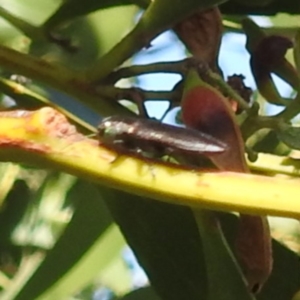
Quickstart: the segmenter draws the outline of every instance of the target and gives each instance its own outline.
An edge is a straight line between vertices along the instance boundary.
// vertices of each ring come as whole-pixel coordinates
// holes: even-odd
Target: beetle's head
[[[121,118],[123,117],[115,116],[117,117],[112,116],[104,119],[102,121],[99,125],[98,128],[98,136],[100,140],[108,141],[112,141],[117,139],[121,137],[123,134],[130,133],[131,130],[133,130],[132,124],[126,122]]]

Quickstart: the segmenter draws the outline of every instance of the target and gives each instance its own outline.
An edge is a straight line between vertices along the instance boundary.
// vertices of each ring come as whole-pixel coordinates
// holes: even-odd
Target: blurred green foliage
[[[203,253],[208,244],[203,247],[191,208],[174,206],[163,203],[155,203],[148,199],[93,184],[66,174],[7,163],[0,163],[0,299],[7,300],[91,299],[97,287],[106,286],[113,290],[118,300],[154,300],[163,299],[178,300],[187,299],[191,300],[206,299],[207,279]],[[87,1],[73,0],[0,0],[0,44],[37,57],[42,57],[52,62],[66,66],[74,73],[92,68],[97,60],[111,51],[134,26],[137,13],[148,6],[150,1],[144,0]],[[274,241],[275,266],[271,278],[257,299],[266,300],[272,299],[281,300],[291,299],[298,289],[299,265],[297,253]],[[149,276],[152,286],[133,292],[130,274],[121,257],[121,251],[126,243],[124,237],[132,247]],[[277,8],[282,6],[278,1],[266,1],[266,6],[247,6],[248,2],[240,0],[238,5],[233,1],[228,1],[220,9],[229,15],[236,13],[244,14],[248,12],[265,13],[275,13]],[[223,214],[221,219],[226,239],[232,248],[236,231],[236,217]],[[172,20],[172,2],[156,1],[164,8],[168,7],[170,12],[155,8],[147,25],[152,28],[151,20],[155,19],[164,30],[165,13]],[[51,30],[65,43],[71,43],[78,51],[71,53],[47,37]],[[35,86],[35,92],[51,97],[57,93],[35,81],[26,83],[28,87]],[[225,275],[233,283],[240,284],[240,279],[235,281],[234,272],[229,267],[226,274],[213,274],[215,282],[222,282]],[[220,289],[213,300],[235,300]],[[83,106],[83,122],[93,123],[88,108]],[[243,299],[245,291],[244,286],[236,292],[235,299]],[[25,99],[17,102],[19,107],[26,108],[31,106]],[[14,73],[9,70],[1,70],[1,76],[6,78]],[[71,98],[72,113],[76,114],[77,102]],[[289,133],[290,138],[287,144],[298,134],[298,130]],[[206,7],[223,1],[206,1]],[[294,6],[290,4],[286,10],[291,14]],[[254,299],[253,295],[247,294],[247,299]],[[175,12],[180,16],[180,5]],[[119,59],[127,59],[127,53]],[[217,262],[220,268],[224,267],[221,262]],[[100,120],[101,115],[98,111],[96,115]],[[189,5],[194,5],[194,1],[189,1]],[[40,104],[38,97],[34,101]],[[176,1],[184,6],[184,2]],[[207,241],[212,242],[209,235]],[[183,7],[184,12],[189,8]]]

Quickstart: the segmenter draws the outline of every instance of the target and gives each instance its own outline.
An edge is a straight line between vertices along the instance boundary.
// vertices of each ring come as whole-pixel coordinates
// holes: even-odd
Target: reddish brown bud
[[[252,60],[261,68],[263,67],[268,69],[269,71],[275,66],[282,63],[287,50],[293,47],[293,42],[289,39],[282,36],[273,35],[265,37],[261,40],[255,49],[252,54]]]
[[[218,64],[217,62],[221,39],[223,27],[222,26],[222,18],[218,7],[214,7],[206,10],[201,10],[196,12],[192,15],[180,22],[176,24],[173,29],[183,43],[193,56],[200,59],[209,65],[213,70],[218,70]]]
[[[239,75],[235,74],[233,75],[228,77],[227,82],[228,85],[233,89],[248,103],[250,103],[252,94],[252,89],[246,86],[244,82],[245,77],[243,75]],[[238,104],[236,101],[229,99],[230,102],[233,109],[236,113],[240,113],[242,110],[242,109]]]
[[[290,69],[288,74],[293,73],[293,67],[289,65],[285,58],[285,55],[288,49],[292,47],[293,45],[292,41],[285,37],[272,35],[274,36],[267,36],[269,37],[262,38],[252,53],[250,61],[251,69],[256,82],[258,88],[260,92],[268,102],[278,105],[287,105],[287,103],[282,99],[275,86],[270,74],[272,72],[276,69],[279,69],[285,65],[285,69]]]

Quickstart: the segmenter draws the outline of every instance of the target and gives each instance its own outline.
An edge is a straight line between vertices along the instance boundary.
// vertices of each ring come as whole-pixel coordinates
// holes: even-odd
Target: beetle
[[[124,116],[116,116],[104,118],[98,127],[98,136],[101,144],[122,153],[127,153],[149,158],[160,158],[164,156],[178,157],[189,156],[197,157],[200,155],[209,156],[224,152],[227,148],[226,144],[212,136],[191,128],[185,128],[161,123],[155,120]]]

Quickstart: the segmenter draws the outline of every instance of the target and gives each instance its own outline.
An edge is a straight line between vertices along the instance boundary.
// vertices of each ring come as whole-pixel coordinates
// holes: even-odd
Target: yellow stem
[[[48,167],[58,169],[98,183],[139,195],[145,195],[154,199],[174,204],[214,210],[236,211],[248,214],[267,215],[300,218],[300,209],[299,192],[300,180],[295,178],[274,177],[230,172],[209,172],[184,169],[160,163],[118,154],[99,146],[97,141],[89,139],[77,133],[61,114],[50,108],[44,108],[37,111],[28,113],[0,113],[0,160],[34,164],[40,167]]]

